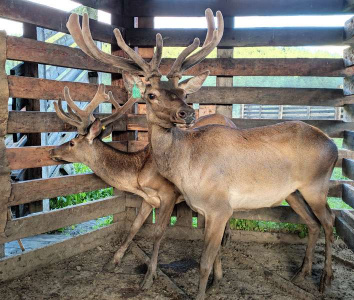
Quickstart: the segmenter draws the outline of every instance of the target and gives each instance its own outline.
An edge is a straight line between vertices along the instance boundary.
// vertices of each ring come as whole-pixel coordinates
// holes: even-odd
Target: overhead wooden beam
[[[117,1],[122,2],[124,1],[116,0],[75,0],[75,2],[79,3],[82,5],[93,8],[101,10],[108,12],[110,12],[114,11],[115,14],[119,15],[123,14],[123,11],[121,6],[116,4],[119,2]]]
[[[63,121],[57,117],[56,113],[46,112],[25,112],[11,111],[9,114],[8,133],[26,133],[49,132],[71,132],[76,131],[76,128]],[[114,130],[119,131],[126,131],[126,122],[124,116],[118,120],[114,124]],[[100,118],[108,115],[106,114],[96,114],[94,115]]]
[[[344,130],[350,130],[354,127],[354,122],[345,122],[338,120],[300,120],[318,128],[325,132],[332,137],[343,137]],[[232,119],[236,126],[242,129],[246,129],[251,128],[262,126],[271,125],[291,120],[281,119]],[[145,115],[129,115],[128,119],[127,128],[129,130],[140,130],[145,131],[147,130],[146,117]]]
[[[167,1],[161,0],[153,0],[149,1],[139,0],[124,0],[124,13],[131,16],[204,16],[204,12],[206,8],[211,8],[214,12],[220,10],[224,16],[264,16],[287,15],[322,15],[335,14],[350,13],[354,11],[353,4],[350,5],[351,0],[347,1],[327,0],[285,0],[281,1],[277,0],[232,0],[234,1],[222,0],[217,1],[211,0],[196,1],[184,0],[171,0]]]
[[[125,210],[125,206],[121,204],[120,198],[116,196],[72,206],[47,212],[43,212],[20,218],[9,221],[6,226],[5,232],[6,236],[4,237],[0,237],[0,243],[3,243],[43,233],[74,224],[78,224],[87,221],[106,216],[114,213],[118,213]]]
[[[186,72],[186,75],[197,75],[207,68],[210,72],[210,75],[216,76],[220,75],[229,76],[314,76],[339,77],[354,76],[354,67],[350,67],[346,68],[342,59],[310,58],[277,58],[247,59],[239,58],[235,59],[221,58],[213,58],[211,59],[206,59],[196,66]],[[98,71],[109,73],[119,72],[118,69],[110,65],[102,63],[86,55],[79,49],[58,45],[17,37],[7,36],[7,59],[29,62],[35,62],[48,65],[61,66],[71,68]],[[162,60],[160,68],[163,75],[168,73],[175,59],[171,58],[167,58]]]
[[[0,17],[3,18],[30,24],[60,32],[69,33],[66,27],[66,24],[70,14],[66,12],[46,6],[27,1],[19,0],[4,0],[0,2]],[[113,31],[117,26],[110,25],[95,21],[96,20],[90,20],[90,27],[93,39],[109,43],[116,43]],[[120,28],[123,32],[124,35],[124,29]]]
[[[308,46],[331,45],[341,45],[349,43],[343,40],[343,27],[295,27],[293,28],[253,28],[225,29],[222,40],[219,45],[226,47],[246,47],[269,46]],[[184,47],[192,43],[194,38],[197,37],[203,42],[206,35],[206,30],[202,29],[126,29],[126,42],[132,46],[154,46],[156,42],[155,37],[157,33],[161,33],[164,39],[164,46],[180,46]]]

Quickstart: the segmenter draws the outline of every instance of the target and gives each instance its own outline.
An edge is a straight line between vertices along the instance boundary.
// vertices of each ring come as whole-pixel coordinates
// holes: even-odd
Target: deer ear
[[[87,135],[86,134],[86,139],[88,140],[91,145],[93,141],[101,132],[102,130],[102,125],[100,120],[98,119],[96,119],[91,125],[89,129],[89,131]]]
[[[209,71],[206,71],[196,76],[185,80],[179,83],[179,88],[183,89],[187,95],[190,94],[197,92],[202,86],[202,85],[208,76],[209,75]]]
[[[101,132],[98,137],[100,140],[104,140],[103,139],[111,134],[113,130],[113,124],[110,124],[108,125],[104,128],[102,127],[103,130]]]
[[[139,76],[130,74],[130,73],[123,71],[122,76],[123,74],[123,80],[125,88],[130,96],[131,94],[132,96],[134,85],[136,84],[140,91],[141,95],[145,92],[145,88],[146,88],[145,84],[141,79]],[[139,97],[134,97],[137,98]]]

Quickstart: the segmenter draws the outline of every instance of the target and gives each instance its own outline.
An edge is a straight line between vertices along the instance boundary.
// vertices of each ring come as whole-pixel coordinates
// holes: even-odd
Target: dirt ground
[[[193,299],[197,291],[199,259],[202,247],[202,241],[186,241],[166,239],[162,244],[159,258],[159,267],[175,285],[174,289],[159,277],[150,290],[142,291],[138,286],[143,279],[146,267],[138,257],[129,249],[121,264],[112,271],[103,270],[103,265],[111,259],[118,244],[107,244],[60,262],[44,267],[18,279],[0,284],[0,299],[12,300],[25,299],[94,299],[110,300],[123,299]],[[343,299],[354,299],[354,254],[341,242],[336,242],[333,248],[334,252],[333,265],[335,277],[331,286],[322,297],[317,290],[324,260],[324,248],[322,244],[317,245],[316,249],[312,276],[304,282],[297,282],[293,283],[289,280],[301,264],[304,255],[305,245],[275,244],[247,243],[232,242],[228,247],[223,249],[222,258],[224,273],[224,278],[218,290],[209,293],[207,299]],[[135,242],[146,254],[150,255],[152,248],[152,241],[140,238]]]

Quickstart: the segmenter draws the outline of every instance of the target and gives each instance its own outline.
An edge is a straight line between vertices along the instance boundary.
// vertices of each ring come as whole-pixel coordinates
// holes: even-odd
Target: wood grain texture
[[[7,127],[8,133],[26,133],[49,132],[71,132],[76,131],[76,128],[58,118],[55,112],[33,112],[11,111],[9,114],[8,129]],[[126,129],[125,122],[125,116],[124,116],[112,124],[115,131],[125,131]],[[96,117],[102,117],[107,116],[107,114],[95,114]]]
[[[59,177],[55,177],[46,179],[40,179],[24,181],[12,183],[12,191],[11,196],[9,199],[8,206],[13,206],[44,199],[51,198],[95,190],[108,187],[110,186],[94,174],[81,174],[79,175],[71,175]]]
[[[19,0],[4,0],[0,2],[0,17],[3,18],[30,24],[60,32],[69,33],[66,27],[67,21],[70,15],[70,13],[31,2]],[[115,26],[106,24],[90,19],[90,27],[93,39],[109,43],[115,43],[115,38],[112,30],[117,27]],[[81,23],[81,16],[80,18],[80,25]]]
[[[56,229],[74,224],[77,224],[94,219],[112,214],[121,212],[125,210],[124,206],[120,204],[120,197],[108,197],[108,198],[85,203],[60,209],[55,210],[45,213],[45,212],[33,214],[29,216],[12,220],[7,223],[5,231],[5,237],[0,237],[0,243],[4,243],[10,241],[51,231]]]
[[[267,0],[232,0],[234,1],[222,0],[217,1],[211,0],[196,1],[184,0],[171,0],[167,1],[161,0],[153,0],[149,1],[141,0],[124,0],[124,14],[131,16],[180,16],[187,17],[204,16],[204,12],[206,8],[211,8],[215,12],[219,10],[226,16],[232,17],[235,16],[256,16],[295,15],[312,15],[339,14],[343,12],[346,7],[346,14],[352,12],[353,8],[344,6],[345,1],[329,0]],[[103,0],[102,9],[106,6]]]
[[[344,64],[342,59],[302,58],[260,58],[237,59],[231,58],[210,58],[202,61],[201,63],[187,71],[185,75],[196,75],[207,69],[210,71],[210,75],[239,76],[311,76],[344,77],[354,75],[354,67],[345,68]],[[119,72],[119,69],[107,64],[102,63],[84,54],[80,49],[47,43],[19,37],[7,36],[7,55],[8,59],[30,62],[36,62],[49,65],[61,66],[78,69],[82,69],[112,73]],[[171,58],[162,59],[160,69],[163,75],[168,73],[175,59]]]
[[[98,246],[109,242],[117,237],[119,233],[120,224],[116,223],[100,229],[73,237],[61,242],[54,243],[48,246],[16,255],[0,260],[0,268],[3,272],[0,272],[0,282],[13,279],[30,272],[40,267],[66,259],[94,248]]]
[[[349,179],[354,180],[354,160],[350,159],[343,159],[342,169],[343,175],[349,178]]]
[[[353,208],[354,208],[354,186],[347,184],[343,184],[342,187],[342,200],[347,204]]]
[[[317,127],[332,137],[343,137],[344,130],[352,130],[354,127],[354,122],[346,122],[338,120],[301,120],[304,122],[311,125]],[[257,127],[271,125],[291,120],[281,119],[239,119],[235,118],[231,120],[235,123],[235,125],[241,129],[247,129]],[[147,131],[146,119],[146,115],[128,115],[127,130],[136,130]]]
[[[336,218],[335,222],[336,232],[344,241],[353,252],[354,250],[354,229],[343,216],[340,216]]]
[[[343,143],[343,147],[349,150],[354,151],[354,131],[345,131],[344,134]]]
[[[309,46],[332,45],[342,45],[346,43],[343,39],[343,27],[295,27],[293,28],[251,28],[225,29],[222,40],[218,46],[225,47],[247,47],[270,46]],[[154,46],[156,42],[155,37],[157,33],[161,33],[164,40],[164,46],[171,47],[175,47],[179,46],[184,47],[192,43],[194,38],[198,36],[203,44],[206,34],[206,30],[198,29],[126,29],[126,42],[131,46],[145,47]]]
[[[25,98],[49,100],[56,100],[64,98],[64,87],[67,86],[70,90],[70,94],[73,100],[78,101],[90,102],[92,100],[98,89],[98,85],[96,84],[81,83],[77,82],[60,81],[27,77],[19,76],[8,76],[8,80],[10,93],[10,97],[19,98]],[[114,86],[107,85],[105,88],[106,93],[111,90],[115,99],[122,103],[127,99],[127,94],[124,89]]]
[[[5,71],[6,55],[6,34],[4,31],[0,31],[0,237],[3,233],[7,222],[7,210],[5,204],[9,197],[11,192],[10,175],[10,169],[8,165],[8,160],[6,154],[5,137],[7,133],[8,115],[8,105],[9,91],[7,79]]]

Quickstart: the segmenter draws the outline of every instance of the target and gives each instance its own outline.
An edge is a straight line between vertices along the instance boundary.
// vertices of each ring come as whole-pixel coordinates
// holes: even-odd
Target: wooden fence
[[[353,47],[344,52],[344,59],[236,59],[232,57],[233,47],[246,46],[350,45],[354,39],[351,21],[339,28],[271,28],[233,29],[233,15],[332,14],[354,12],[354,6],[351,1],[320,0],[268,1],[254,0],[251,6],[247,0],[225,1],[198,1],[192,6],[189,1],[164,1],[158,0],[148,1],[107,1],[79,0],[82,4],[114,12],[112,19],[116,26],[90,21],[93,39],[114,44],[113,28],[120,27],[129,45],[139,47],[139,51],[147,58],[151,57],[156,32],[162,32],[166,46],[187,46],[196,35],[203,40],[206,30],[152,29],[152,16],[201,16],[206,7],[222,10],[225,17],[225,33],[218,51],[218,58],[207,59],[189,71],[187,75],[195,75],[207,68],[217,79],[217,87],[203,87],[200,92],[188,97],[187,103],[201,103],[200,115],[210,112],[219,112],[231,117],[231,104],[320,106],[343,107],[343,120],[303,120],[319,128],[334,138],[343,138],[345,149],[341,149],[337,167],[341,167],[348,180],[331,180],[330,196],[340,198],[354,208],[354,87],[353,78],[354,72]],[[137,196],[118,192],[109,198],[52,211],[39,213],[16,219],[8,213],[11,206],[32,202],[42,199],[104,188],[108,185],[93,174],[77,175],[10,183],[10,170],[42,167],[59,164],[49,158],[49,151],[53,146],[39,146],[6,148],[3,139],[8,133],[72,132],[74,128],[60,120],[54,112],[28,111],[8,111],[8,97],[27,98],[34,102],[40,99],[52,100],[61,98],[64,85],[69,86],[73,99],[84,102],[92,100],[98,85],[88,83],[66,82],[22,76],[7,76],[4,70],[5,59],[102,72],[112,73],[112,85],[105,88],[112,91],[115,98],[126,99],[126,94],[114,67],[101,63],[84,55],[81,50],[19,37],[8,36],[2,31],[0,37],[0,164],[0,244],[113,214],[124,231],[135,215],[142,201]],[[0,4],[0,17],[27,23],[67,33],[65,25],[70,14],[30,2],[18,0],[2,0]],[[320,76],[345,78],[343,90],[335,89],[301,88],[249,88],[232,86],[232,76]],[[114,124],[113,146],[123,151],[135,151],[146,145],[146,117],[143,113],[144,107],[140,106],[137,114],[132,112]],[[201,232],[204,224],[203,217],[196,215],[184,204],[179,204],[174,213],[178,221],[169,231],[177,232],[180,237],[187,238]],[[246,212],[234,212],[234,218],[295,223],[303,222],[288,206]],[[338,234],[354,249],[353,214],[336,209]],[[232,120],[239,128],[250,128],[278,123],[285,120],[265,119],[245,119],[237,118]],[[166,74],[174,59],[162,59],[162,73]],[[138,17],[139,28],[132,28],[132,17]],[[197,229],[192,226],[192,217],[197,217]],[[135,136],[134,131],[138,131],[138,140],[128,139]],[[154,222],[151,216],[146,224]],[[119,52],[112,46],[114,53]]]

